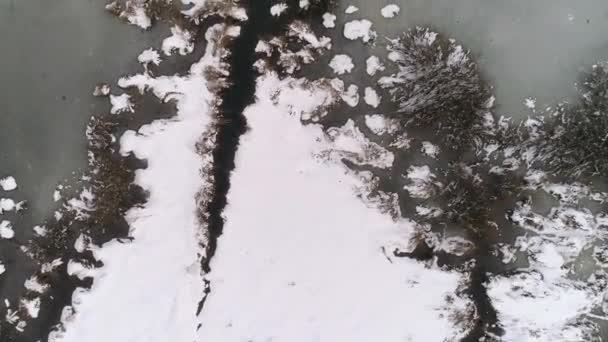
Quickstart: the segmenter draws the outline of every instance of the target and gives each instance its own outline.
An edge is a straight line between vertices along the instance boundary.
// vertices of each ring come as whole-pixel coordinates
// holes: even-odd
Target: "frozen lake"
[[[500,113],[517,116],[528,113],[522,103],[527,96],[537,98],[537,107],[554,104],[557,100],[574,96],[576,92],[574,86],[582,71],[587,70],[597,61],[608,59],[608,40],[604,34],[608,29],[608,2],[599,0],[570,1],[566,0],[541,0],[537,1],[521,0],[502,1],[498,0],[390,0],[372,1],[355,0],[341,2],[337,11],[338,18],[336,34],[342,35],[342,24],[350,20],[366,18],[372,21],[379,36],[375,50],[384,51],[385,36],[394,37],[409,28],[416,26],[429,26],[449,37],[454,38],[473,52],[486,78],[494,85]],[[343,46],[345,39],[335,40],[339,49],[351,51],[355,58],[362,53],[360,42],[348,42]],[[390,20],[381,16],[381,9],[388,4],[397,4],[401,10],[399,14]],[[350,14],[344,13],[349,4],[358,7],[360,11]]]

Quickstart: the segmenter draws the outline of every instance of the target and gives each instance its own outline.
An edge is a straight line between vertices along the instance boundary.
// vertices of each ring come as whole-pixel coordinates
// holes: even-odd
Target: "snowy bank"
[[[191,67],[189,75],[163,76],[155,78],[146,73],[120,79],[119,87],[133,87],[153,92],[159,99],[176,102],[177,115],[169,119],[155,121],[140,128],[138,132],[128,131],[121,137],[121,154],[133,153],[139,158],[147,160],[149,167],[138,171],[135,182],[149,192],[148,202],[142,207],[130,209],[126,218],[130,225],[131,242],[113,240],[101,247],[89,246],[96,258],[105,264],[101,269],[85,271],[95,277],[91,290],[77,290],[73,296],[73,306],[64,308],[63,329],[51,333],[51,341],[95,342],[118,341],[194,341],[199,322],[196,316],[198,305],[204,295],[204,285],[201,264],[201,240],[203,235],[197,216],[196,194],[205,185],[200,173],[203,162],[196,148],[201,135],[210,129],[213,94],[207,87],[206,68],[219,66],[216,44],[225,32],[223,25],[214,25],[207,33],[208,44],[205,56]]]

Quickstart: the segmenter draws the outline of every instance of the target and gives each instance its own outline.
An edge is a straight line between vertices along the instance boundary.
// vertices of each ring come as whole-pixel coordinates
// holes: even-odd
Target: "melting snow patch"
[[[5,191],[11,191],[16,189],[17,187],[17,183],[14,177],[10,176],[0,179],[0,187]]]
[[[333,70],[336,74],[341,75],[346,73],[350,73],[353,69],[354,65],[350,56],[343,54],[339,54],[334,56],[329,65]]]
[[[372,22],[366,19],[360,20],[354,20],[346,23],[344,27],[344,36],[350,40],[354,40],[361,39],[364,43],[368,43],[376,38],[376,32],[372,30]]]
[[[374,89],[370,87],[366,87],[364,91],[364,101],[370,106],[374,108],[376,108],[380,105],[381,98]]]
[[[337,25],[335,25],[336,15],[329,13],[325,13],[323,16],[323,25],[327,28],[333,28]]]
[[[389,4],[381,9],[381,13],[384,18],[392,18],[396,16],[400,11],[400,7],[397,5],[393,4]]]

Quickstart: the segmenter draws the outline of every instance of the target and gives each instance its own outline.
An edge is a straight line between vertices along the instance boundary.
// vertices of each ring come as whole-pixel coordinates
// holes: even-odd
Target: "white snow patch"
[[[381,9],[381,13],[384,18],[394,18],[400,12],[400,8],[398,5],[394,4],[389,4]]]
[[[186,55],[190,53],[194,50],[194,46],[192,33],[186,30],[184,30],[178,26],[173,26],[171,30],[172,35],[164,39],[162,43],[162,50],[164,54],[168,56],[173,54],[176,50],[180,55]]]
[[[350,56],[343,54],[337,54],[331,59],[329,66],[333,69],[334,73],[339,74],[337,75],[342,75],[346,73],[350,73],[353,69],[354,65]]]
[[[276,17],[280,16],[284,11],[288,9],[288,5],[285,3],[280,3],[272,6],[270,10],[271,14]]]
[[[329,13],[325,13],[323,16],[323,25],[327,28],[333,28],[337,25],[335,25],[336,15]]]
[[[0,237],[4,239],[11,239],[15,236],[12,226],[11,222],[7,221],[8,220],[4,220],[0,222]]]
[[[344,27],[344,36],[350,40],[354,40],[361,39],[364,43],[368,43],[376,38],[376,32],[372,30],[372,22],[366,19],[360,20],[354,20],[346,23]]]
[[[534,98],[529,97],[525,99],[524,100],[523,104],[529,109],[534,110],[536,107],[536,99]]]
[[[386,133],[392,133],[396,130],[396,126],[393,120],[387,118],[381,115],[377,114],[371,115],[365,115],[365,123],[368,128],[375,134],[380,136]]]
[[[360,10],[355,6],[351,5],[350,5],[345,9],[345,13],[348,14],[352,14]]]
[[[40,309],[41,301],[40,297],[36,297],[32,299],[22,299],[21,301],[21,305],[26,311],[28,315],[32,318],[37,318]]]
[[[132,103],[130,100],[130,95],[124,93],[118,96],[114,95],[110,95],[111,110],[110,111],[111,114],[118,114],[126,112],[134,112],[134,108]]]
[[[16,189],[17,187],[17,183],[14,177],[10,176],[0,179],[0,187],[5,191],[11,191]]]
[[[373,76],[378,72],[381,72],[385,70],[385,67],[377,56],[370,56],[366,61],[366,71],[368,75]]]
[[[16,206],[14,200],[6,198],[0,198],[0,214],[7,211],[11,211],[15,210]]]
[[[159,65],[161,61],[161,59],[160,55],[155,49],[151,48],[144,50],[138,57],[138,62],[144,65],[150,64]]]
[[[364,91],[364,101],[370,106],[374,108],[376,108],[380,105],[381,98],[374,89],[370,87],[366,87]]]

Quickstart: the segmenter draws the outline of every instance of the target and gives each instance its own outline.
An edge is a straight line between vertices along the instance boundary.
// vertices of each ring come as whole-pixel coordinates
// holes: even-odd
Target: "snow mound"
[[[343,54],[339,54],[334,56],[329,65],[337,75],[342,75],[346,73],[350,73],[353,69],[354,65],[350,56]]]

